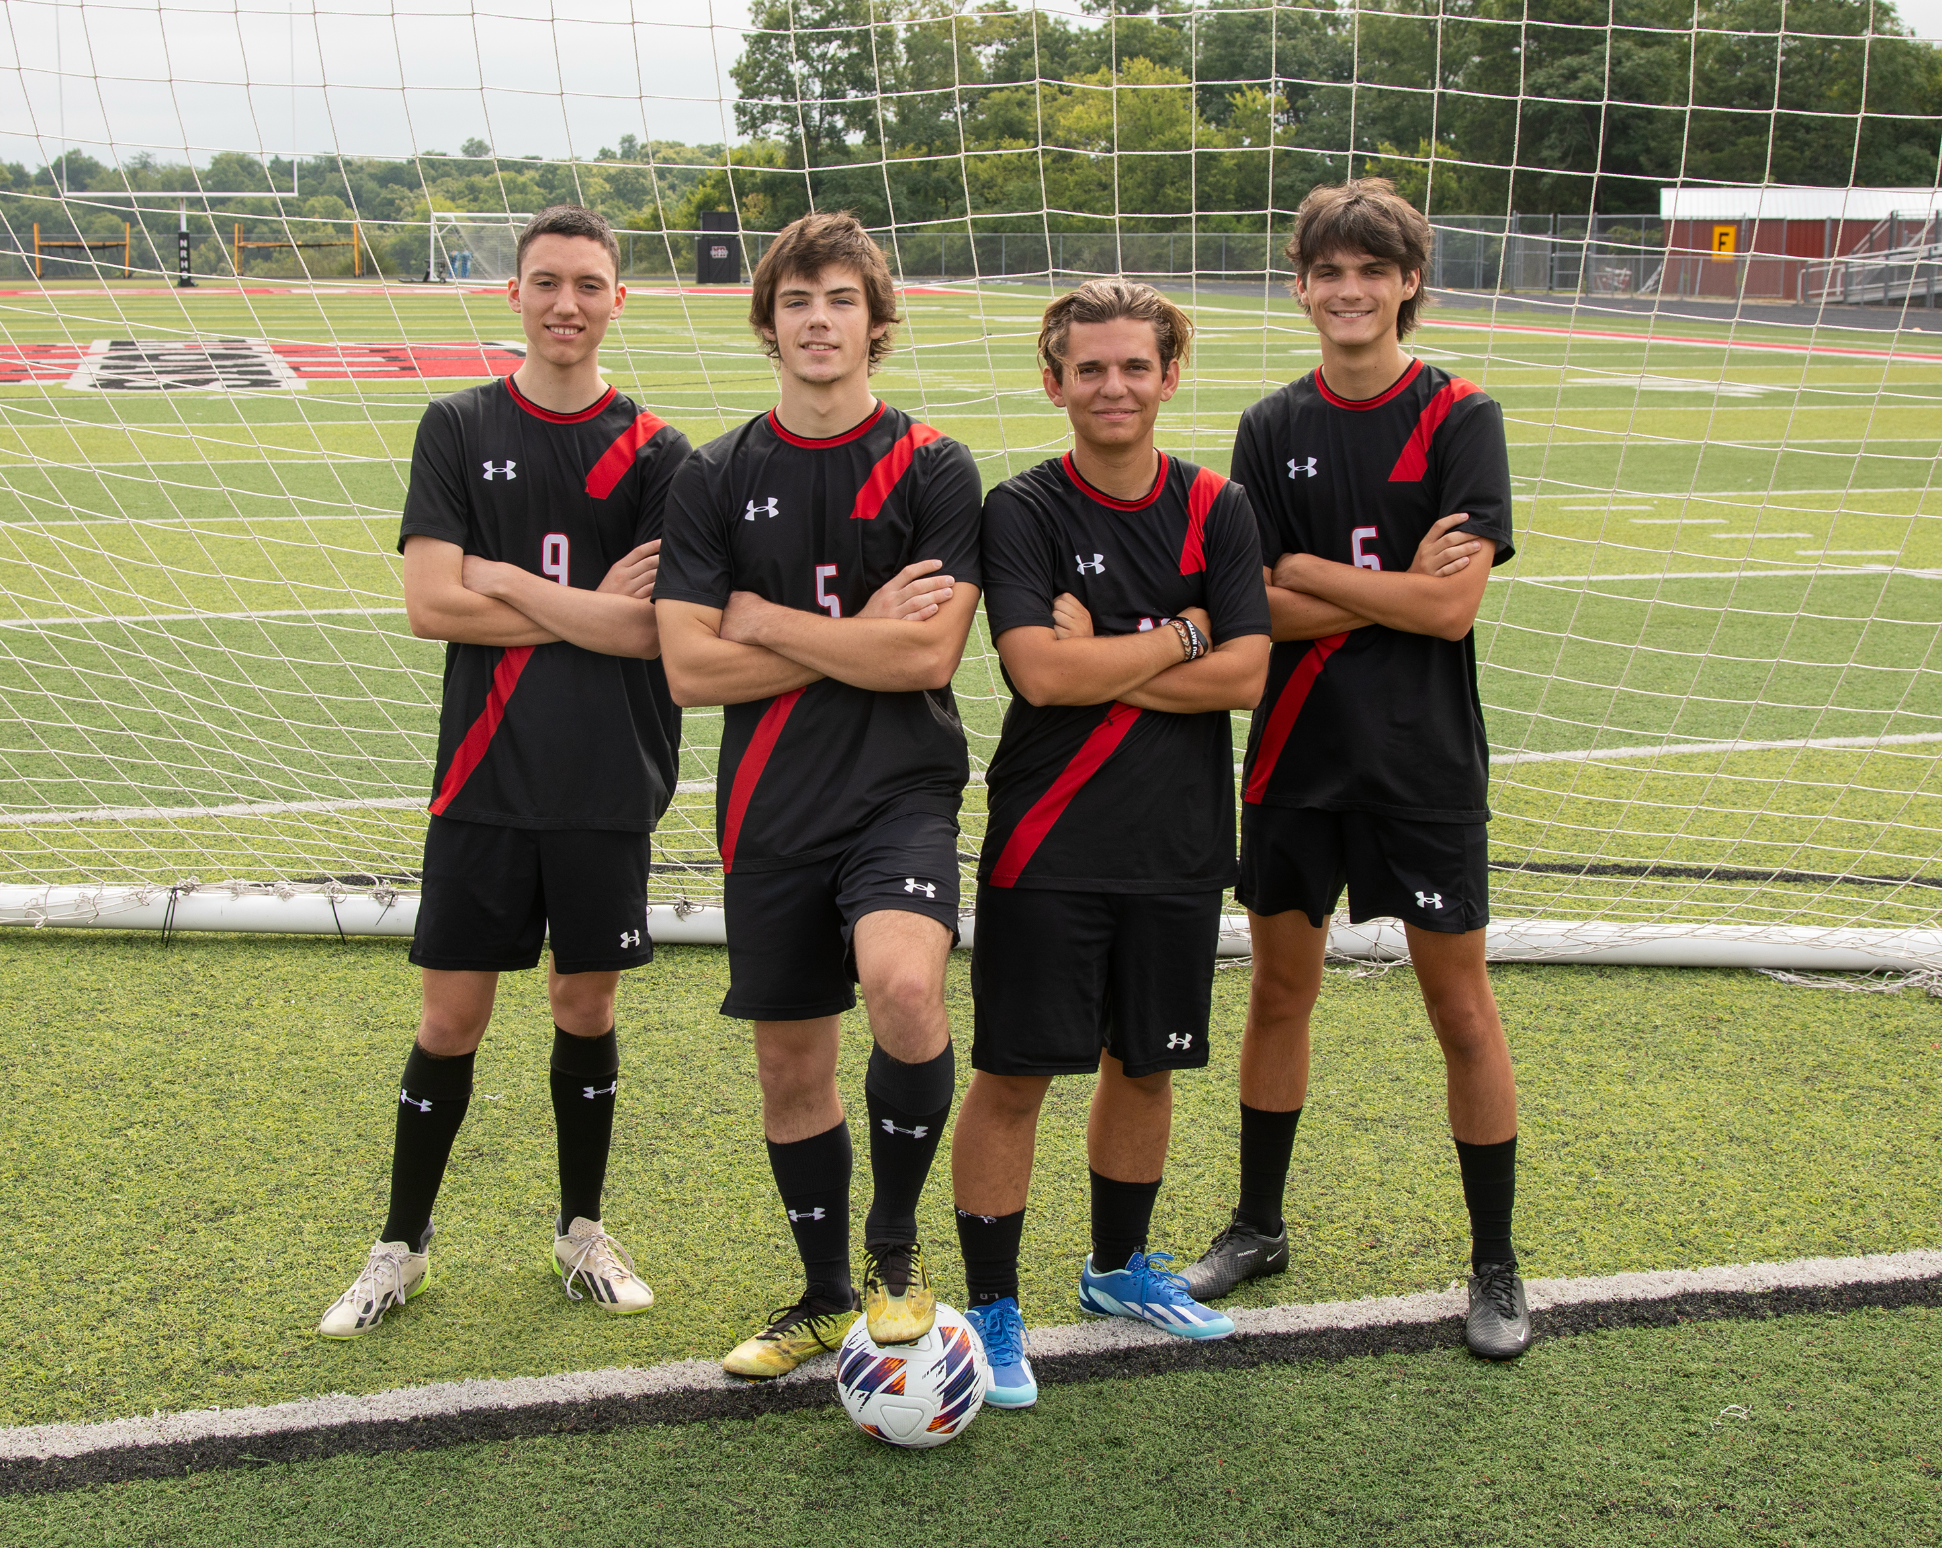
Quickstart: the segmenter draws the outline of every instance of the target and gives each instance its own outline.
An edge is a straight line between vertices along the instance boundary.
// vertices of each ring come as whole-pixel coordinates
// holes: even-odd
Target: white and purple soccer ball
[[[865,1319],[856,1320],[838,1351],[837,1390],[845,1411],[864,1432],[890,1445],[915,1449],[939,1446],[963,1432],[981,1408],[992,1378],[980,1337],[957,1310],[939,1302],[933,1330],[911,1344],[880,1346],[870,1339]]]

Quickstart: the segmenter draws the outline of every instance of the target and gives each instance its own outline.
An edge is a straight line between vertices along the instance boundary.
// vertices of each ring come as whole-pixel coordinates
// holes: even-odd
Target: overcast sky
[[[138,8],[105,0],[6,0],[0,30],[0,157],[41,166],[66,143],[107,160],[148,150],[161,159],[205,161],[214,150],[397,155],[421,148],[452,152],[476,136],[506,155],[591,156],[624,134],[705,143],[734,138],[728,70],[738,53],[747,0],[489,0],[490,15],[461,0],[166,0]],[[1901,0],[1903,18],[1924,36],[1942,37],[1942,0]]]

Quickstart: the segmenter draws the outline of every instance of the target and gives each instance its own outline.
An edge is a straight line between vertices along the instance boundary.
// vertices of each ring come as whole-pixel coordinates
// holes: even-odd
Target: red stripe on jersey
[[[1358,400],[1342,398],[1329,389],[1319,367],[1314,373],[1314,381],[1324,399],[1335,406],[1354,411],[1367,411],[1380,407],[1393,399],[1411,384],[1424,367],[1424,363],[1416,358],[1401,377],[1382,393],[1373,398]]]
[[[763,714],[736,770],[725,815],[720,849],[725,876],[731,871],[740,829],[753,794],[786,722],[804,690],[796,689],[777,697]]]
[[[634,463],[640,451],[658,432],[666,427],[665,422],[651,413],[641,412],[636,419],[603,453],[588,473],[585,483],[585,492],[592,498],[602,500],[607,498]]]
[[[546,409],[534,403],[520,392],[511,375],[502,378],[515,403],[531,415],[551,424],[576,424],[592,419],[605,410],[618,390],[609,386],[599,399],[583,410],[564,414]]]
[[[1245,783],[1244,800],[1249,804],[1260,804],[1288,738],[1316,681],[1330,656],[1348,639],[1345,633],[1316,639],[1294,670],[1271,711],[1258,748],[1254,767]]]
[[[1062,465],[1068,477],[1080,491],[1093,500],[1111,509],[1122,511],[1136,511],[1146,509],[1158,500],[1166,484],[1168,469],[1168,457],[1164,452],[1158,453],[1158,473],[1153,485],[1146,495],[1136,500],[1128,501],[1106,494],[1090,484],[1079,472],[1070,451],[1062,457]]]
[[[1204,572],[1203,534],[1206,516],[1227,479],[1210,469],[1200,468],[1190,489],[1188,499],[1189,521],[1179,561],[1179,571],[1183,576]]]
[[[858,439],[869,431],[884,414],[886,406],[880,399],[874,411],[860,423],[833,437],[816,439],[799,436],[788,430],[782,425],[775,411],[771,410],[767,416],[772,430],[780,438],[789,444],[808,449],[823,449],[837,447]]]
[[[1467,380],[1453,379],[1436,393],[1425,407],[1389,478],[1390,482],[1419,482],[1427,472],[1429,447],[1436,432],[1458,401],[1482,389]]]
[[[943,438],[941,432],[926,424],[916,424],[876,463],[858,493],[850,516],[851,520],[872,520],[878,515],[897,483],[910,467],[917,448]]]
[[[1095,728],[1043,796],[1029,808],[1012,832],[990,876],[992,885],[1010,888],[1077,793],[1102,767],[1143,711],[1116,701],[1109,708],[1105,719]]]
[[[533,647],[511,647],[504,650],[496,666],[484,709],[469,728],[456,751],[440,789],[428,808],[432,815],[442,815],[483,759],[504,716],[508,701],[533,652]]]

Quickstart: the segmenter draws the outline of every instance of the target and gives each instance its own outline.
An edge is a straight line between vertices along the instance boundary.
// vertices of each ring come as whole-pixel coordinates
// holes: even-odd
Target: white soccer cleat
[[[575,1216],[565,1235],[555,1234],[552,1263],[564,1282],[568,1299],[578,1300],[586,1297],[573,1287],[576,1278],[586,1286],[586,1294],[605,1309],[621,1316],[646,1311],[653,1303],[653,1292],[639,1276],[628,1253],[604,1229],[600,1221]]]
[[[406,1241],[379,1242],[371,1249],[367,1262],[351,1286],[330,1306],[318,1326],[318,1333],[326,1338],[347,1339],[377,1329],[387,1311],[422,1293],[429,1285],[429,1243],[432,1235],[428,1230],[421,1250],[414,1252]]]

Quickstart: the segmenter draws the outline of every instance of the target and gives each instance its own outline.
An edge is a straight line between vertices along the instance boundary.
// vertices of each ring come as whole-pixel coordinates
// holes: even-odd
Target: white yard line
[[[1564,762],[1599,762],[1609,760],[1634,760],[1702,754],[1724,754],[1762,751],[1867,749],[1942,743],[1942,732],[1868,736],[1762,740],[1737,740],[1553,751],[1491,753],[1489,762],[1494,769],[1517,764]]]

